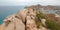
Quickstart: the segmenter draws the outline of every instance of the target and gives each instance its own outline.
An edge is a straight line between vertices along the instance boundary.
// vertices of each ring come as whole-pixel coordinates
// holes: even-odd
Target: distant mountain
[[[42,8],[45,10],[60,10],[60,6],[53,6],[51,5],[43,6],[39,4],[37,5],[33,5],[29,7],[29,6],[24,7],[26,8],[30,7],[28,8],[32,7],[31,8],[37,7]]]

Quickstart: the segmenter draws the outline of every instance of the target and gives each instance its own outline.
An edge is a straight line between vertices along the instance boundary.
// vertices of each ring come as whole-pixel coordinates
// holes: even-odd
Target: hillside
[[[17,11],[17,14],[10,15],[8,16],[3,20],[5,22],[0,26],[4,27],[0,29],[7,30],[60,30],[60,23],[59,25],[60,21],[60,18],[59,20],[60,17],[55,17],[57,15],[53,14],[45,14],[41,12],[41,11],[43,7],[44,6],[38,5],[34,5],[26,7],[24,9],[19,11],[18,13]],[[50,10],[51,10],[51,9],[50,8]]]

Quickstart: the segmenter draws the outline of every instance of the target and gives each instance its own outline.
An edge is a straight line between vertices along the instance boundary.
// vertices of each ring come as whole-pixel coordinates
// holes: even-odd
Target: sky
[[[0,0],[0,6],[16,6],[25,5],[23,6],[30,5],[40,4],[43,5],[60,5],[60,0]]]

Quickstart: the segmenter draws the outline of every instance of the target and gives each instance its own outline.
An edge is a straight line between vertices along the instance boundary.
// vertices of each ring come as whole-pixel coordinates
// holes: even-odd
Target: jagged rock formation
[[[30,8],[26,9],[23,10],[18,12],[17,14],[8,16],[4,19],[3,27],[4,26],[3,30],[46,30],[46,28],[41,25],[42,26],[38,29],[35,21],[36,15],[36,13],[37,11]],[[43,22],[41,23],[45,25],[45,22]]]

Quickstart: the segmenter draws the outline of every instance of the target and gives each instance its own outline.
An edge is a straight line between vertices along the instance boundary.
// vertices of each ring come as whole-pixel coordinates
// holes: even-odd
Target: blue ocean
[[[0,24],[2,24],[5,17],[9,15],[17,13],[18,11],[24,9],[24,6],[0,6]]]

